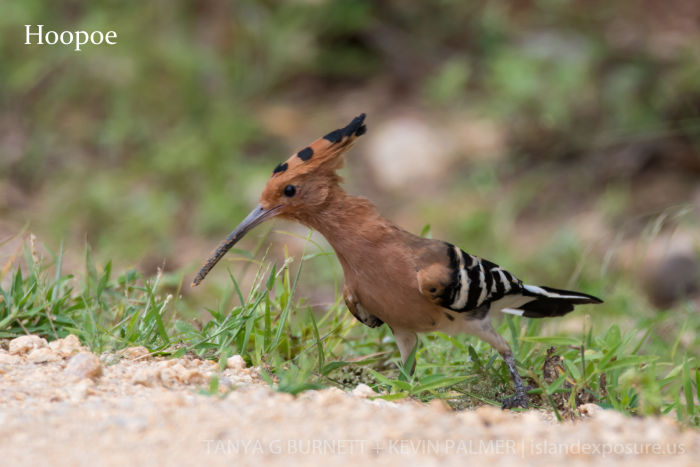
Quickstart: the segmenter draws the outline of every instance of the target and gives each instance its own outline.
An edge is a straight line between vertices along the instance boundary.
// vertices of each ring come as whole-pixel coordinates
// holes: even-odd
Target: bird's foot
[[[514,395],[506,398],[501,401],[503,410],[507,409],[520,408],[528,408],[528,400],[526,392],[527,389],[521,391],[517,391]]]

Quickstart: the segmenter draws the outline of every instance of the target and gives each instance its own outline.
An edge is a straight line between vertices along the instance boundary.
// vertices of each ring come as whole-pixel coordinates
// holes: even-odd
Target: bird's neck
[[[402,230],[381,215],[375,206],[365,198],[352,196],[339,188],[332,192],[322,208],[302,216],[297,220],[322,234],[334,249],[344,267],[351,266],[355,260],[377,248],[381,248],[385,242],[391,242],[393,237],[401,234]]]

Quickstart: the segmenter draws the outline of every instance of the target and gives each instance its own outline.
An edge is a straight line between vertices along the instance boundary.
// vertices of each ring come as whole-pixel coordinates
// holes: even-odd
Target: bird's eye
[[[287,185],[284,189],[284,195],[288,197],[292,197],[295,195],[296,191],[296,187],[292,185]]]

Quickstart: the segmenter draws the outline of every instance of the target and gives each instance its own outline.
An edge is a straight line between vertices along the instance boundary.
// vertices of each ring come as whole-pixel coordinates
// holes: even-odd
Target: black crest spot
[[[340,142],[344,137],[356,136],[360,136],[366,133],[366,127],[364,124],[365,114],[363,113],[352,120],[346,127],[332,131],[323,137],[325,139],[332,143]]]
[[[343,130],[343,135],[348,137],[353,135],[360,136],[366,132],[366,127],[363,123],[366,115],[364,113],[354,118]]]
[[[277,165],[273,171],[273,175],[274,174],[286,171],[288,167],[288,165],[285,161],[285,163],[281,163]]]
[[[309,147],[306,147],[297,153],[297,156],[303,161],[308,161],[313,155],[313,149]]]
[[[343,130],[341,129],[337,129],[325,135],[324,138],[325,139],[332,143],[336,143],[340,141],[342,138],[343,134]]]

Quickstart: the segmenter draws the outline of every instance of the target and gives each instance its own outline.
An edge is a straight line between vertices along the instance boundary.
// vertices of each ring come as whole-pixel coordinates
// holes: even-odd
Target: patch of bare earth
[[[213,465],[247,464],[256,465],[345,465],[361,463],[388,465],[409,461],[423,465],[462,465],[466,462],[500,465],[524,464],[595,463],[692,465],[700,456],[700,432],[683,428],[669,418],[631,418],[590,404],[583,407],[584,417],[576,422],[557,423],[545,412],[530,411],[518,414],[489,407],[455,413],[438,401],[426,405],[411,401],[393,402],[369,399],[374,393],[364,385],[349,394],[337,389],[304,392],[297,397],[272,391],[261,381],[255,368],[246,368],[241,358],[232,357],[223,372],[213,361],[183,358],[175,359],[150,358],[144,348],[132,348],[117,354],[93,355],[72,336],[50,343],[31,335],[11,341],[8,347],[0,350],[0,449],[2,465]],[[219,375],[219,397],[199,394],[213,375]]]

